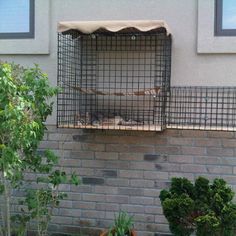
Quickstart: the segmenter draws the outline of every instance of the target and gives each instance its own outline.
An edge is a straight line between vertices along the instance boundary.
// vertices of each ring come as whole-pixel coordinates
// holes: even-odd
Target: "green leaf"
[[[81,182],[78,176],[74,173],[72,173],[70,181],[70,183],[76,185],[76,186],[80,184]]]

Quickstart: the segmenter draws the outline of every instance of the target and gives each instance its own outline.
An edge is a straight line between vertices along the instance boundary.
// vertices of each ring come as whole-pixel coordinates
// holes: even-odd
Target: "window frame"
[[[31,39],[35,37],[35,0],[29,0],[29,32],[20,32],[4,33],[0,33],[0,39]]]
[[[215,36],[236,36],[236,29],[223,29],[223,23],[222,25],[223,19],[223,0],[215,0],[215,32]]]

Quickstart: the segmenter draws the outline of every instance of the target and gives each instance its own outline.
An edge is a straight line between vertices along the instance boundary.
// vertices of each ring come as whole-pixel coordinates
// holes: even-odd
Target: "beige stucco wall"
[[[223,53],[219,54],[213,53],[207,53],[201,54],[197,53],[198,23],[198,0],[51,0],[49,11],[49,22],[50,26],[49,39],[49,54],[19,55],[11,55],[1,54],[0,59],[14,62],[30,66],[36,63],[40,65],[42,69],[48,73],[52,85],[56,85],[57,65],[57,35],[56,30],[58,21],[73,20],[124,20],[147,19],[162,19],[166,21],[171,28],[173,36],[172,57],[172,85],[207,85],[222,86],[220,85],[231,86],[236,85],[236,54]],[[47,121],[50,123],[56,123],[55,114]],[[44,27],[38,20],[36,27]],[[11,47],[19,47],[17,42]],[[214,0],[205,0],[206,4]]]

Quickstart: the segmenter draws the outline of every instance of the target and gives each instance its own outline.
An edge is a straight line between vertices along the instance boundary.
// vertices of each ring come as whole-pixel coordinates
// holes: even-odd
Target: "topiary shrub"
[[[223,179],[216,178],[211,184],[208,179],[202,177],[198,177],[193,185],[187,178],[172,178],[171,186],[169,190],[162,190],[159,197],[162,205],[164,214],[168,221],[171,232],[177,236],[188,236],[195,232],[197,236],[231,236],[236,235],[236,205],[232,201],[234,194],[232,190]]]

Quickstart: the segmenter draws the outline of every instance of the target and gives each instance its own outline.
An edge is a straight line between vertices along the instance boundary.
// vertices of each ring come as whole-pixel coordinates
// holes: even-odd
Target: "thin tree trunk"
[[[6,236],[11,236],[11,231],[10,216],[10,198],[9,187],[7,183],[7,181],[3,175],[4,192],[5,199],[6,209],[6,220],[5,218],[6,226]]]
[[[4,220],[2,211],[1,211],[2,225],[0,227],[0,236],[4,236],[3,230],[4,226]]]
[[[1,207],[0,213],[1,217],[2,223],[0,227],[0,233],[1,233],[0,235],[3,236],[4,236],[4,231],[2,230],[6,228],[6,224],[5,220],[4,213],[3,211],[5,210],[4,207],[5,209],[4,205],[5,207],[4,201],[5,197],[4,194],[2,195],[0,195]],[[1,170],[1,173],[0,178],[1,184],[3,184],[3,174]]]

